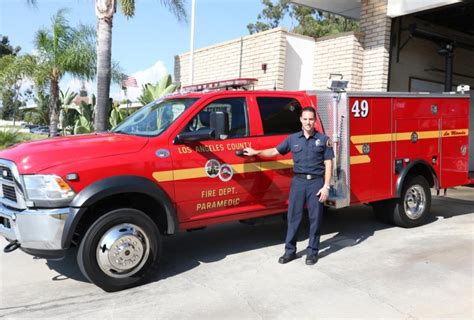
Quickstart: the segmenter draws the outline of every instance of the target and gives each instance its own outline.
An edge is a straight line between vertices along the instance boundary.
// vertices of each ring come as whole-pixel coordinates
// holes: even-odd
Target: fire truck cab
[[[312,106],[317,109],[318,116],[315,128],[333,139],[336,156],[328,205],[337,208],[363,203],[372,204],[378,219],[405,227],[421,225],[428,217],[431,198],[430,187],[438,190],[474,182],[469,175],[468,160],[472,150],[469,133],[474,128],[469,119],[469,97],[462,94],[348,93],[340,91],[322,92],[258,91],[248,90],[254,79],[237,79],[194,87],[153,102],[133,114],[109,133],[54,138],[21,144],[0,152],[0,161],[2,192],[0,199],[0,234],[10,242],[3,251],[9,252],[19,248],[33,255],[49,258],[60,258],[73,246],[78,246],[77,262],[84,275],[92,282],[107,291],[115,291],[138,285],[154,273],[160,259],[162,236],[230,221],[246,220],[286,212],[293,164],[291,154],[270,159],[243,156],[242,148],[264,149],[274,147],[292,133],[302,129],[299,118],[302,107]]]

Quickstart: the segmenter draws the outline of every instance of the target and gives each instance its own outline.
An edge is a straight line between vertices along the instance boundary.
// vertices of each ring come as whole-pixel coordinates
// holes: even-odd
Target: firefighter
[[[314,129],[316,115],[313,107],[304,107],[300,117],[302,131],[290,135],[276,147],[263,150],[256,150],[249,148],[244,148],[244,155],[251,156],[274,157],[278,155],[285,155],[291,150],[294,164],[294,176],[292,180],[289,198],[288,215],[288,227],[285,245],[285,254],[279,258],[278,262],[282,264],[288,263],[296,258],[296,248],[298,228],[302,219],[304,206],[306,203],[308,211],[310,227],[306,261],[307,266],[317,264],[320,239],[320,228],[323,211],[323,204],[328,198],[332,165],[334,154],[331,141],[328,137]]]

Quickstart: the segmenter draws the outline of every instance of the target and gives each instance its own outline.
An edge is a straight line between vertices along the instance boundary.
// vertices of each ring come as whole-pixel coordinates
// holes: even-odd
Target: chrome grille
[[[23,189],[22,185],[20,181],[20,176],[17,169],[16,165],[12,162],[8,160],[0,159],[0,178],[1,192],[0,203],[7,207],[19,210],[26,209],[26,205],[25,200],[23,194]]]
[[[11,201],[17,202],[16,192],[14,187],[8,185],[2,184],[3,197]]]

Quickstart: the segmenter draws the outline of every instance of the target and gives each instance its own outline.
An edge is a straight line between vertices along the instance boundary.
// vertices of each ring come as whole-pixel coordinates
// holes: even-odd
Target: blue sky
[[[189,51],[190,47],[190,30],[191,0],[187,0],[186,5],[189,17],[188,23],[179,23],[169,11],[161,5],[160,0],[136,0],[136,17],[127,20],[118,10],[114,18],[112,53],[113,60],[118,62],[126,74],[135,75],[143,81],[151,81],[154,77],[158,78],[164,70],[173,75],[174,61],[174,56]],[[27,5],[27,0],[0,0],[0,33],[9,37],[11,45],[23,47],[21,53],[31,53],[33,48],[33,38],[36,31],[43,27],[49,27],[51,17],[61,8],[69,8],[68,19],[73,26],[81,23],[95,26],[95,0],[37,0],[38,4],[36,8]],[[260,0],[196,0],[195,49],[205,47],[210,45],[248,35],[247,24],[256,21],[257,16],[263,8]],[[61,85],[74,87],[80,85],[66,78]],[[116,98],[119,90],[118,86],[113,86],[112,93]],[[95,91],[95,84],[90,84],[92,90]]]

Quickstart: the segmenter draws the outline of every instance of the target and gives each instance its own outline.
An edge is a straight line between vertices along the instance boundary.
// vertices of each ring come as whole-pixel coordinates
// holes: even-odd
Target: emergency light
[[[249,90],[253,89],[255,84],[259,80],[254,78],[238,78],[236,79],[231,79],[205,83],[193,85],[185,86],[182,88],[182,92],[210,91],[215,90],[228,90],[232,89],[234,90],[238,89],[245,90]]]

